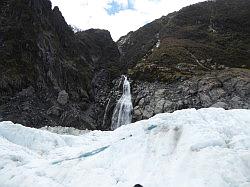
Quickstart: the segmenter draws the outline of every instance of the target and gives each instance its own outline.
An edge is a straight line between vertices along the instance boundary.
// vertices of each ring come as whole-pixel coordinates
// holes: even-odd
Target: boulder
[[[134,109],[134,113],[135,117],[138,117],[142,115],[142,112],[139,106],[136,106]]]
[[[162,99],[158,101],[155,106],[154,112],[155,114],[162,113],[164,108],[165,101],[166,100]]]
[[[173,110],[173,102],[172,102],[168,100],[166,100],[164,104],[164,112],[172,112]]]
[[[58,95],[57,102],[62,105],[65,105],[68,101],[68,93],[64,90],[63,90],[59,92]]]
[[[162,98],[164,95],[166,90],[164,89],[159,89],[157,90],[156,90],[155,94],[155,98],[158,99]]]
[[[227,104],[224,102],[218,102],[214,104],[209,107],[217,108],[221,108],[228,109],[228,104]]]
[[[143,118],[146,119],[147,119],[153,116],[154,114],[154,112],[152,111],[154,111],[152,107],[150,105],[146,105],[143,111]]]
[[[211,90],[210,90],[209,94],[210,96],[213,100],[217,100],[223,97],[226,93],[222,88],[216,88]]]

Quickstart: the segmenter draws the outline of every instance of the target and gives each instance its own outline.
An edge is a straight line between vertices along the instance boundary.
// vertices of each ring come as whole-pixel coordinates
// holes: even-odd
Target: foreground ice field
[[[138,183],[146,187],[250,187],[250,110],[232,110],[226,111],[222,109],[209,108],[200,110],[190,109],[157,115],[150,119],[123,126],[112,132],[91,131],[79,136],[55,134],[47,131],[30,128],[8,122],[0,122],[0,187],[14,187],[18,186],[37,187],[77,186],[86,187],[111,187],[115,186],[126,187],[131,187]]]

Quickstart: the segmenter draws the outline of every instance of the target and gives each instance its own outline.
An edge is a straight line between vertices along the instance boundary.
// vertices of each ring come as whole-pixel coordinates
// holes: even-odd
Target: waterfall
[[[111,99],[109,97],[109,99],[106,106],[103,119],[102,126],[103,127],[105,127],[105,123],[107,118],[107,114],[110,103]]]
[[[114,130],[119,127],[123,125],[125,125],[131,123],[132,118],[132,114],[131,113],[133,109],[131,98],[130,88],[130,84],[126,76],[122,76],[124,77],[123,88],[123,93],[121,97],[118,101],[118,103],[117,103],[113,113],[112,120],[111,129]]]

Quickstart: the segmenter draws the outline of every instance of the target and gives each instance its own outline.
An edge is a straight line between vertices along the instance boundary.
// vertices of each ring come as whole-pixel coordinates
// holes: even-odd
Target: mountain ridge
[[[250,7],[249,1],[243,0],[230,0],[232,1],[221,0],[217,1],[208,1],[195,4],[181,9],[181,10],[162,17],[127,35],[120,38],[117,43],[122,54],[122,61],[126,62],[130,71],[128,73],[135,79],[141,78],[145,80],[148,74],[150,80],[165,81],[170,81],[175,80],[175,74],[179,74],[189,78],[192,74],[205,72],[208,70],[223,69],[233,67],[237,68],[244,67],[250,69],[249,55],[250,41],[249,42],[250,24],[248,18],[250,15],[249,11]],[[171,75],[164,77],[164,75],[159,78],[150,76],[155,73]],[[162,43],[157,48],[156,46],[158,42]],[[159,67],[158,71],[153,68]],[[171,68],[166,70],[166,66]]]

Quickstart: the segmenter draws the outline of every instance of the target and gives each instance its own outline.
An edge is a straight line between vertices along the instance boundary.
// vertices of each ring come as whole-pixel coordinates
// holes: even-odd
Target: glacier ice
[[[69,187],[73,186],[104,187],[126,187],[140,184],[147,187],[250,187],[250,110],[239,109],[235,110],[227,110],[216,108],[198,109],[190,109],[182,110],[171,113],[159,114],[147,120],[139,121],[133,124],[124,125],[113,131],[90,131],[78,136],[56,134],[43,130],[30,128],[10,122],[0,122],[0,187],[12,187],[21,186],[25,187],[64,186]]]

